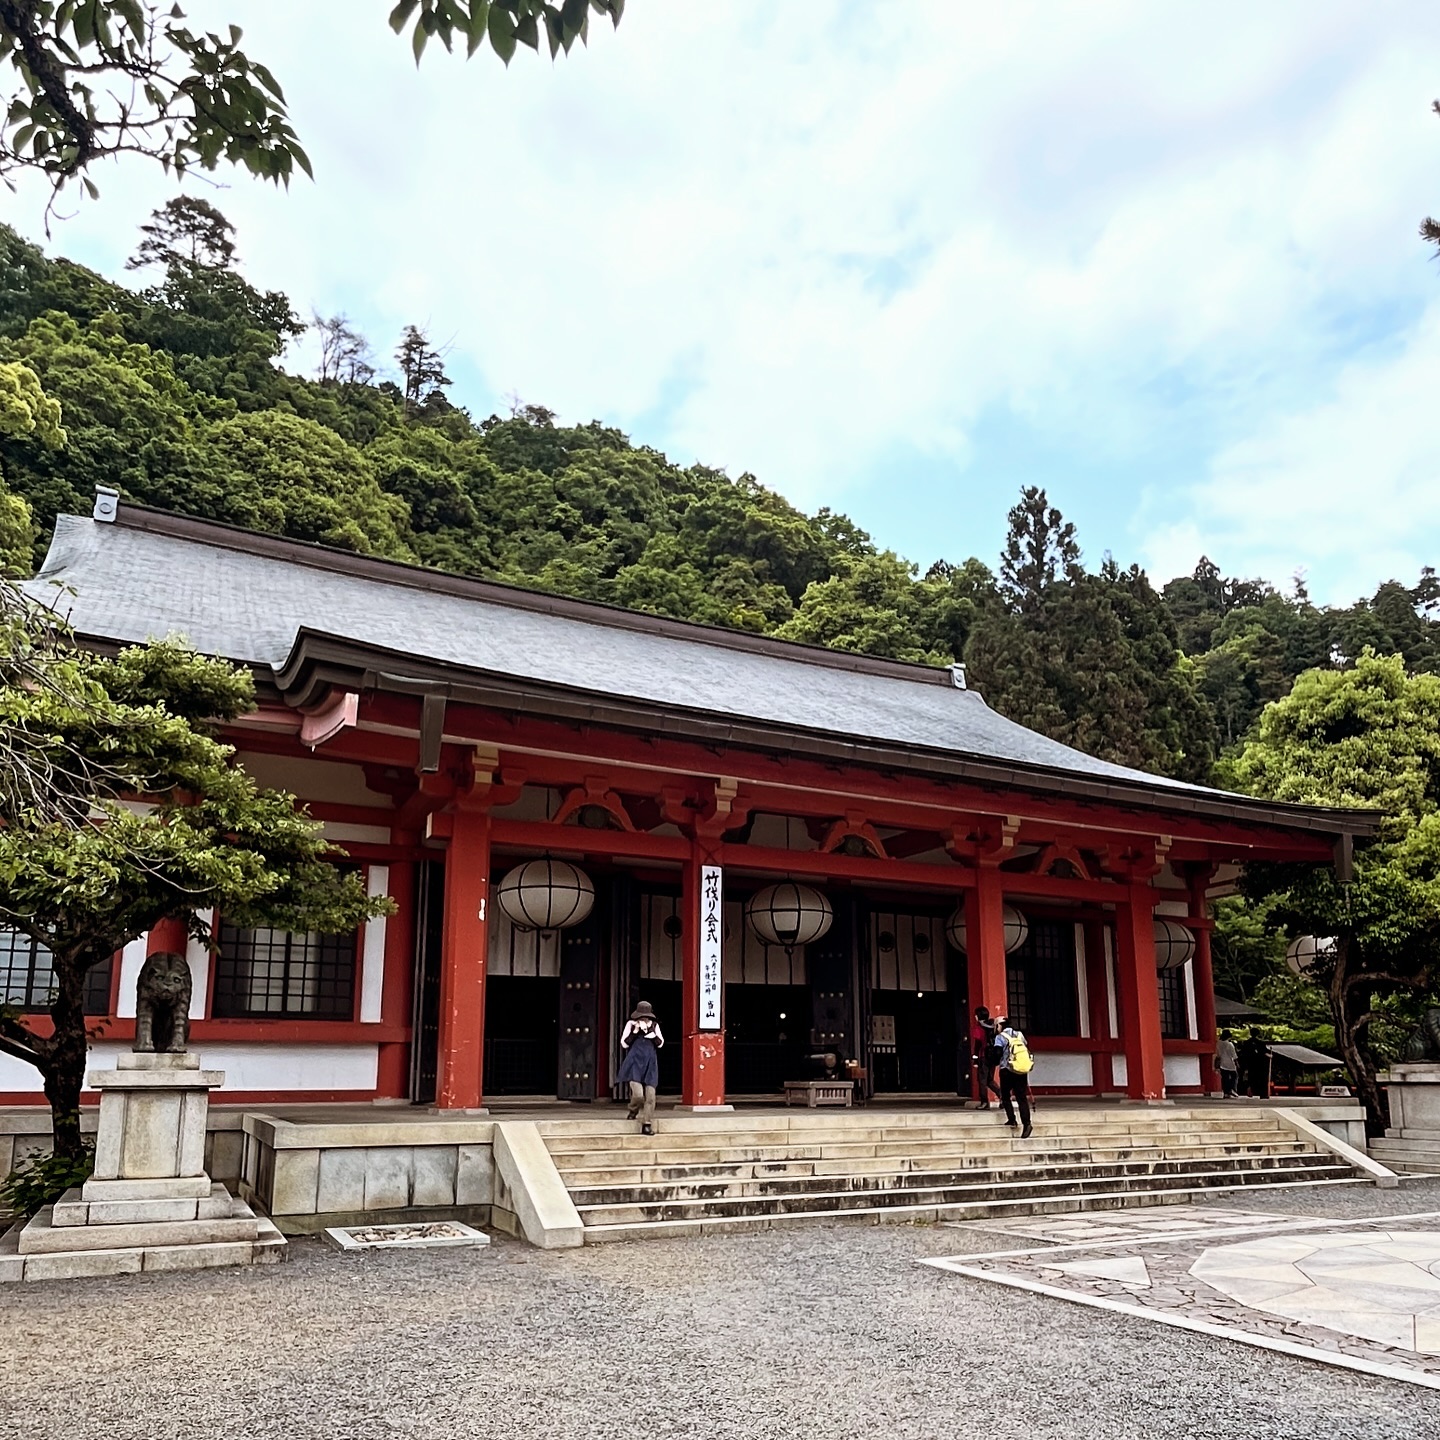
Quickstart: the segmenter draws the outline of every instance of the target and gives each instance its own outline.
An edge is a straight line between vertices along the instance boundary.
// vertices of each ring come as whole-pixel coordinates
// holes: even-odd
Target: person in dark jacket
[[[992,1093],[998,1100],[1000,1092],[995,1080],[995,1070],[999,1057],[994,1044],[995,1026],[990,1017],[987,1007],[982,1006],[975,1009],[971,1032],[971,1048],[978,1081],[979,1109],[990,1109],[990,1097]]]
[[[641,1134],[652,1135],[658,1077],[658,1050],[665,1042],[650,1002],[641,1001],[636,1006],[621,1035],[620,1042],[623,1057],[617,1080],[618,1084],[628,1084],[630,1099],[628,1118],[632,1120],[640,1116],[642,1120]]]
[[[1270,1068],[1271,1064],[1269,1048],[1258,1028],[1252,1027],[1248,1036],[1238,1047],[1241,1074],[1247,1095],[1260,1098],[1268,1098],[1270,1094]]]
[[[1006,1115],[1006,1125],[1012,1129],[1016,1128],[1016,1107],[1022,1128],[1020,1138],[1027,1139],[1033,1134],[1029,1089],[1029,1072],[1028,1045],[1022,1032],[1012,1026],[1007,1018],[996,1017],[996,1047],[1000,1052],[1001,1105]],[[1026,1056],[1024,1069],[1016,1069],[1017,1057],[1022,1053]]]

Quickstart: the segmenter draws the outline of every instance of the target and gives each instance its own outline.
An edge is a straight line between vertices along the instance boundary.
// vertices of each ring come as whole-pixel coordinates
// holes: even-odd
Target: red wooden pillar
[[[719,1030],[700,1030],[701,984],[702,867],[716,862],[702,842],[696,841],[684,864],[682,880],[682,1019],[683,1033],[682,1070],[682,1106],[689,1108],[706,1109],[726,1106],[723,1016]]]
[[[389,865],[389,893],[398,908],[386,921],[383,982],[381,1001],[381,1020],[387,1031],[409,1031],[412,1024],[412,985],[416,930],[416,867],[414,861],[398,860]],[[384,1041],[379,1048],[377,1094],[382,1098],[401,1099],[409,1094],[410,1043],[405,1040]],[[418,836],[406,835],[401,843],[418,843]]]
[[[1097,917],[1086,919],[1083,926],[1089,1025],[1091,1039],[1096,1048],[1092,1052],[1092,1084],[1097,1095],[1109,1093],[1114,1089],[1112,1058],[1109,1045],[1111,1041],[1108,969],[1106,961],[1105,928],[1103,921]]]
[[[1122,1033],[1126,1058],[1128,1098],[1137,1101],[1162,1101],[1165,1097],[1165,1088],[1159,995],[1154,938],[1154,891],[1147,883],[1133,882],[1127,886],[1128,899],[1116,906],[1117,971]]]
[[[176,953],[182,956],[186,954],[188,939],[187,923],[183,918],[168,917],[156,923],[148,933],[146,949],[147,956],[163,952]]]
[[[1207,1094],[1217,1092],[1219,1086],[1215,1063],[1215,1050],[1217,1035],[1211,942],[1211,928],[1206,891],[1209,875],[1213,872],[1208,869],[1190,876],[1190,911],[1189,922],[1196,936],[1196,946],[1191,968],[1194,988],[1197,1036],[1207,1047],[1200,1056],[1200,1074],[1202,1091]]]
[[[490,809],[457,801],[445,862],[445,873],[438,1046],[437,1108],[444,1110],[474,1110],[482,1107],[485,991],[488,951],[488,920],[490,857]]]
[[[979,1006],[985,1006],[993,1019],[1005,1016],[1008,1009],[1008,983],[1003,914],[1004,905],[1000,871],[983,865],[976,869],[976,885],[966,894],[966,946],[970,1014]]]

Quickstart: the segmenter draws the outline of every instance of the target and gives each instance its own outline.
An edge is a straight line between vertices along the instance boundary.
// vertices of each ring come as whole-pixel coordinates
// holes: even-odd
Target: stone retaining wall
[[[333,1225],[413,1219],[455,1218],[490,1225],[495,1195],[494,1122],[485,1119],[345,1123],[297,1123],[254,1111],[244,1116],[239,1181],[240,1196],[263,1209],[283,1233],[312,1233]]]

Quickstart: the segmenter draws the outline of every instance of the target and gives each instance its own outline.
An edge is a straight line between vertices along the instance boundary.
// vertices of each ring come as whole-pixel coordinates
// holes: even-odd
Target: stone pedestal
[[[203,1166],[209,1090],[223,1084],[223,1072],[201,1070],[197,1054],[122,1054],[115,1070],[91,1071],[86,1084],[101,1093],[94,1176],[0,1239],[0,1280],[30,1280],[259,1263],[284,1259],[286,1242],[270,1221],[211,1181]]]
[[[1415,1173],[1440,1173],[1440,1063],[1396,1063],[1378,1077],[1387,1088],[1390,1122],[1383,1138],[1372,1140],[1369,1147],[1372,1155],[1392,1168]]]

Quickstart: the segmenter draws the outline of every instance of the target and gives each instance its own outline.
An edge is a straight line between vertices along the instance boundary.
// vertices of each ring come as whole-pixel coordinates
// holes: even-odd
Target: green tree
[[[28,171],[44,174],[58,191],[77,178],[92,197],[98,193],[89,173],[100,160],[129,154],[149,158],[180,177],[192,168],[213,171],[222,163],[237,165],[262,178],[287,184],[297,168],[309,176],[312,167],[289,120],[283,90],[272,72],[241,49],[242,30],[231,24],[225,34],[192,31],[181,4],[154,0],[0,0],[0,64],[9,68],[14,83],[0,140],[0,179]],[[542,28],[552,57],[586,37],[591,10],[619,24],[625,0],[403,0],[390,11],[390,26],[398,33],[410,32],[416,62],[432,37],[451,50],[458,39],[470,56],[487,41],[507,65],[520,43],[538,50]]]
[[[25,364],[0,362],[0,437],[6,437],[13,443],[37,445],[51,449],[63,447],[66,437],[60,424],[61,410],[58,403],[46,396],[34,371]],[[9,491],[0,469],[0,576],[28,574],[35,537],[31,508],[24,498]]]
[[[235,259],[234,226],[222,213],[203,199],[182,195],[170,199],[140,227],[143,238],[135,253],[126,263],[126,269],[139,269],[155,265],[167,270],[180,266],[214,269],[230,269]]]
[[[1268,706],[1230,773],[1241,789],[1276,800],[1366,808],[1380,812],[1377,839],[1356,851],[1353,883],[1342,884],[1330,869],[1282,866],[1249,866],[1244,883],[1248,894],[1267,901],[1272,915],[1292,932],[1336,937],[1334,957],[1319,961],[1311,977],[1327,991],[1338,1047],[1366,1106],[1371,1126],[1383,1127],[1388,1112],[1384,1092],[1375,1079],[1379,1056],[1371,1032],[1377,1002],[1388,996],[1432,991],[1440,958],[1440,676],[1408,675],[1401,656],[1380,657],[1366,650],[1347,671],[1312,671],[1300,677],[1289,696]]]
[[[1207,779],[1214,757],[1214,726],[1191,663],[1179,651],[1174,621],[1138,566],[1123,571],[1108,556],[1097,574],[1085,571],[1073,528],[1041,491],[1030,486],[1012,511],[998,585],[1000,603],[977,609],[964,652],[974,682],[993,706],[1010,718],[1097,757],[1133,767],[1194,780]]]
[[[449,386],[453,383],[444,370],[444,354],[432,344],[427,333],[415,325],[409,325],[405,329],[395,355],[402,377],[402,393],[407,413],[413,413],[440,388]]]
[[[915,583],[915,567],[889,552],[864,556],[848,564],[831,577],[810,584],[794,616],[776,632],[783,638],[902,660],[944,663],[953,657],[926,648],[922,608],[922,591]]]
[[[337,868],[338,852],[288,793],[262,789],[230,763],[232,748],[217,741],[212,727],[252,709],[256,698],[249,673],[171,642],[127,649],[110,658],[68,648],[54,615],[6,587],[0,597],[0,734],[24,737],[43,783],[26,795],[0,786],[0,921],[46,947],[55,976],[46,1029],[34,1029],[14,1011],[0,1011],[0,1050],[38,1067],[54,1119],[56,1151],[73,1159],[81,1154],[79,1103],[88,1047],[82,997],[87,973],[164,918],[183,917],[197,936],[208,938],[194,913],[217,906],[235,923],[340,932],[389,907],[367,897],[357,875]]]

